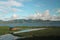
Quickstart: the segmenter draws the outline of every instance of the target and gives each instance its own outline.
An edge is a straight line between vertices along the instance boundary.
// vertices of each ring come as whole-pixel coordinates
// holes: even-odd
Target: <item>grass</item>
[[[15,32],[16,31],[11,31],[9,30],[9,26],[0,26],[0,35],[2,35],[7,34],[11,32]],[[16,26],[16,28],[20,28],[20,30],[28,29],[32,28],[32,27],[20,26]]]
[[[48,29],[36,31],[34,31],[27,33],[29,32],[23,33],[16,34],[19,36],[22,37],[27,37],[22,39],[20,38],[16,40],[60,40],[60,27],[31,27],[23,26],[19,27],[21,26],[15,26],[18,28],[22,28],[20,30],[28,29],[39,28],[48,28]],[[0,35],[9,34],[11,32],[16,32],[14,31],[10,31],[8,26],[0,26]]]
[[[24,33],[17,34],[20,36],[26,36],[24,37],[32,36],[30,37],[35,36],[52,36],[50,35],[56,36],[60,36],[60,27],[42,27],[44,28],[48,28],[48,29],[36,31],[34,31],[27,33],[28,32]],[[2,35],[7,34],[11,32],[16,32],[14,31],[9,31],[9,27],[7,26],[0,26],[0,35]],[[15,26],[22,29],[21,30],[34,28],[43,28],[41,27],[31,27],[21,26],[23,27]]]
[[[45,30],[33,31],[35,32],[23,33],[19,34],[23,36],[29,36],[27,35],[32,36],[52,36],[50,35],[55,36],[60,36],[60,28],[49,28]]]
[[[5,27],[1,26],[0,27],[0,35],[7,34],[9,32],[8,27],[9,26],[3,26]]]

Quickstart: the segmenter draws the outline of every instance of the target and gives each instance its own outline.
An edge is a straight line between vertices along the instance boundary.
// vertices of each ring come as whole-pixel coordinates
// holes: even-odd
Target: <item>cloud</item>
[[[18,15],[17,14],[13,14],[12,17],[12,19],[17,19],[18,17]]]
[[[9,8],[4,6],[0,6],[0,14],[5,14],[9,13],[10,9]]]
[[[24,5],[20,2],[15,1],[11,0],[8,1],[0,1],[0,5],[11,6],[9,7],[14,6],[18,6],[16,7],[20,6],[20,7]]]
[[[51,16],[49,12],[51,12],[49,10],[45,10],[45,12],[43,13],[39,13],[39,12],[35,14],[28,16],[27,19],[37,20],[38,19],[47,20],[56,21],[60,21],[60,16],[56,16],[56,15]]]
[[[58,12],[56,13],[60,13],[60,9],[56,11]]]
[[[12,8],[12,11],[15,12],[22,12],[23,10],[15,8]]]
[[[19,2],[15,0],[6,0],[2,1],[0,0],[0,16],[1,18],[0,19],[4,20],[3,15],[4,17],[4,14],[12,12],[13,13],[20,12],[24,11],[23,10],[16,8],[19,7],[23,7],[24,6],[22,2]],[[12,6],[17,6],[15,8]],[[6,19],[7,20],[10,18]]]
[[[8,1],[9,4],[7,5],[14,6],[18,6],[16,7],[20,6],[23,6],[23,4],[15,1]]]
[[[18,0],[21,2],[29,2],[34,0]]]
[[[0,12],[6,14],[4,13],[8,13],[8,11],[6,10],[0,9]]]
[[[14,13],[10,18],[7,19],[9,20],[13,20],[21,18],[20,17],[20,16]]]
[[[44,14],[41,16],[49,16],[50,15],[49,10],[45,10]]]
[[[43,16],[42,15],[41,13],[35,13],[37,14],[30,15],[26,18],[30,19],[34,19],[32,20],[39,19]]]
[[[16,8],[12,8],[12,6],[21,7],[24,5],[20,2],[18,2],[14,0],[9,0],[7,1],[0,1],[0,6],[1,4],[0,9],[1,12],[6,12],[7,13],[12,10],[17,12],[18,10],[21,11],[23,11]]]
[[[60,16],[55,16],[57,15],[53,16],[52,16],[50,20],[53,21],[60,21]]]
[[[45,10],[45,11],[42,15],[41,19],[45,20],[49,20],[50,18],[50,12],[49,14],[50,11],[49,10]]]
[[[0,9],[4,9],[5,7],[4,6],[0,6]]]
[[[3,18],[0,19],[1,20],[6,21],[18,19],[20,18],[20,16],[14,13],[14,15],[13,13],[11,17]]]

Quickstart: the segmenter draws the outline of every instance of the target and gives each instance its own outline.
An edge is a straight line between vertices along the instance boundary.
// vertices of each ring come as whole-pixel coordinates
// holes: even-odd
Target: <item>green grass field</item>
[[[7,26],[2,27],[4,26],[0,26],[0,35],[7,34],[9,31]]]
[[[48,28],[48,29],[36,31],[32,32],[34,31],[27,33],[28,32],[25,33],[21,33],[17,35],[21,36],[27,36],[25,37],[29,36],[33,36],[31,35],[38,36],[52,36],[50,35],[56,36],[60,36],[60,27],[28,27],[22,26],[24,27],[17,27],[22,29],[21,30],[34,28]],[[7,34],[11,32],[16,32],[14,31],[9,31],[9,27],[7,26],[0,26],[0,35],[2,35]]]
[[[9,26],[0,26],[0,35],[2,35],[7,34],[11,32],[15,32],[16,31],[11,31],[9,30]],[[16,26],[16,28],[20,28],[20,30],[29,29],[33,27],[28,27],[24,26],[20,27],[21,26]]]
[[[34,31],[27,33],[28,32],[24,33],[21,33],[18,35],[23,36],[28,36],[26,37],[31,36],[60,36],[60,28],[55,28],[57,27],[53,28],[49,28],[44,30]]]

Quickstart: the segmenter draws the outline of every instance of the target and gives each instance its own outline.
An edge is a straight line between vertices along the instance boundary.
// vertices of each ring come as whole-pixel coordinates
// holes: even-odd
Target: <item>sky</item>
[[[37,19],[35,18],[40,19],[46,20],[47,19],[52,20],[50,19],[54,20],[58,19],[57,20],[59,19],[60,21],[60,16],[59,18],[60,12],[60,0],[0,0],[0,20],[5,20],[18,19],[28,19],[26,18]],[[38,17],[38,15],[39,15],[39,16]]]

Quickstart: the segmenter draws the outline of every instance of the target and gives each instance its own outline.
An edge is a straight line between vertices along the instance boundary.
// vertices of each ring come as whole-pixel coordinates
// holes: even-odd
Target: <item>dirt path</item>
[[[33,31],[41,30],[48,29],[46,28],[38,28],[34,29],[28,29],[15,32],[14,33],[14,34],[21,33]]]

